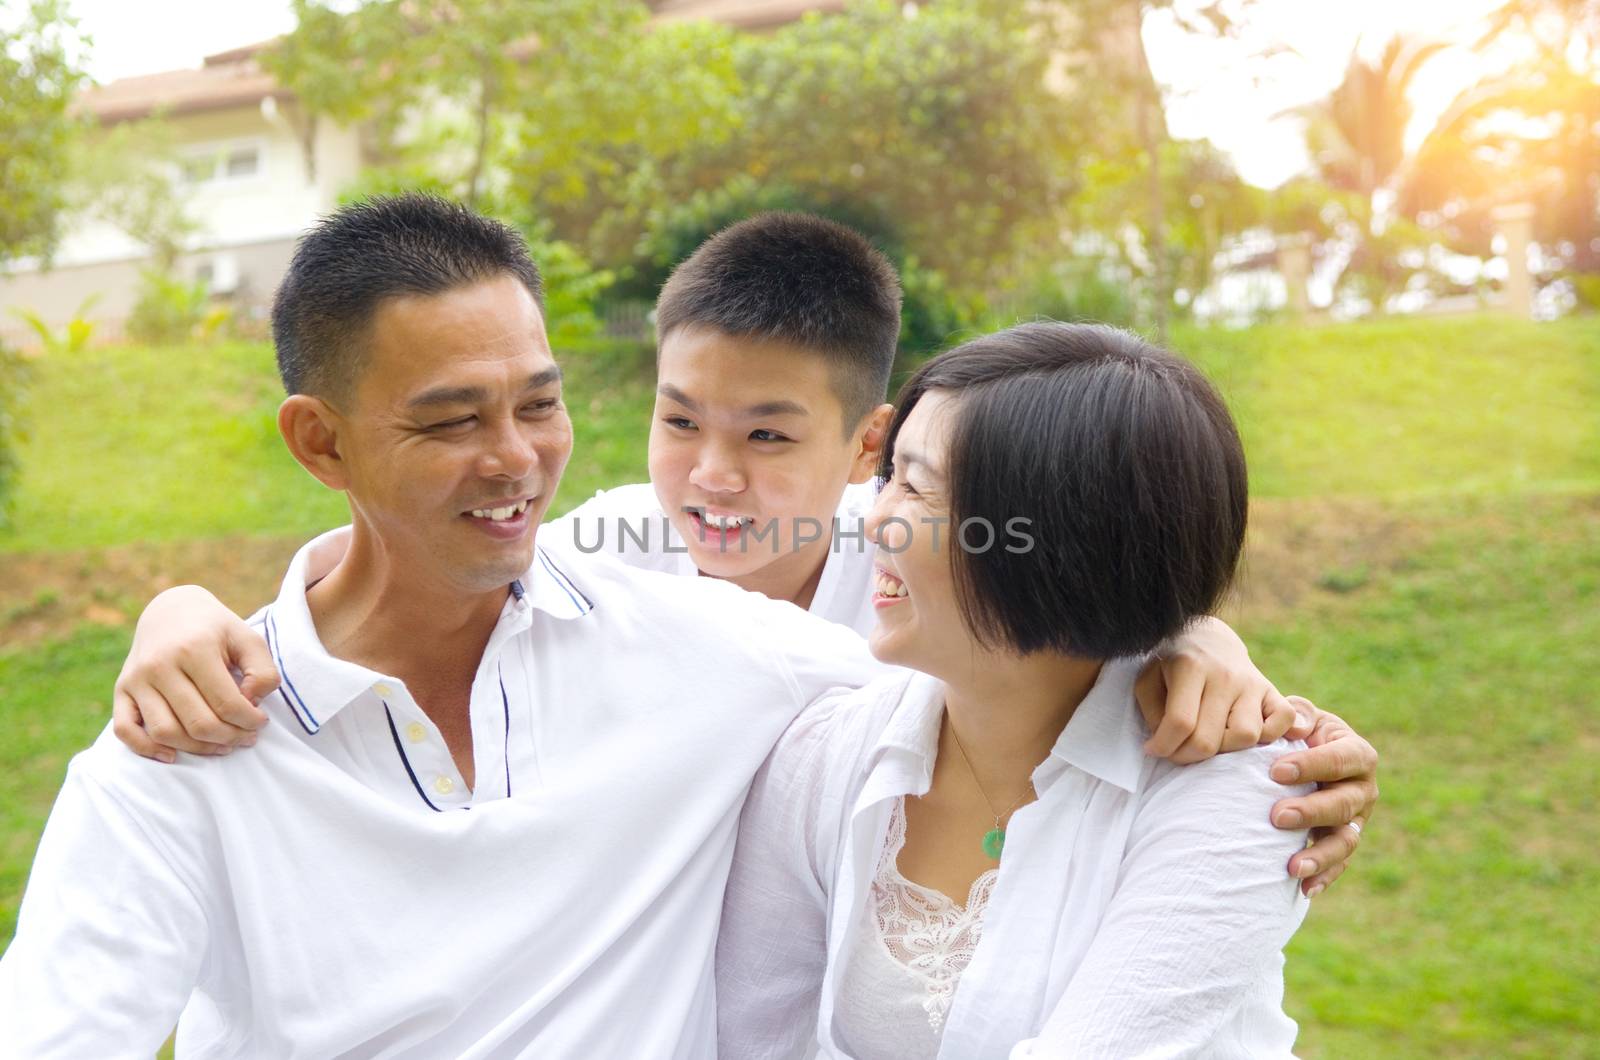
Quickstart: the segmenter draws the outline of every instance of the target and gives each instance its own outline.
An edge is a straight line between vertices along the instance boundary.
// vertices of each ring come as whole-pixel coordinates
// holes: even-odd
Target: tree
[[[1493,227],[1488,211],[1499,202],[1528,201],[1536,205],[1534,234],[1548,255],[1579,274],[1600,274],[1600,0],[1513,0],[1495,13],[1476,48],[1485,52],[1509,35],[1532,48],[1509,68],[1464,91],[1453,102],[1422,147],[1409,181],[1401,189],[1399,209],[1445,231],[1476,252],[1486,254]]]
[[[49,257],[58,239],[65,191],[61,175],[74,143],[83,130],[82,120],[72,114],[69,103],[84,77],[78,61],[85,42],[57,0],[36,0],[25,7],[10,3],[0,4],[0,145],[0,262],[30,253]],[[7,521],[10,496],[18,470],[14,441],[21,432],[19,408],[27,374],[25,365],[15,352],[0,342],[0,525]]]
[[[85,42],[59,0],[36,0],[24,6],[8,1],[0,4],[0,115],[0,261],[26,254],[49,254],[57,241],[64,198],[63,170],[72,146],[85,128],[84,120],[72,113],[70,103],[85,78],[79,64]]]

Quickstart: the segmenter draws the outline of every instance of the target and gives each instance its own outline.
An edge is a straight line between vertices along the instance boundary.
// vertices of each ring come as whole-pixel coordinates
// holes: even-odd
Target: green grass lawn
[[[1353,871],[1317,902],[1289,952],[1287,1006],[1302,1028],[1299,1051],[1311,1057],[1600,1056],[1600,1015],[1590,1001],[1600,970],[1600,732],[1594,724],[1600,677],[1600,319],[1541,325],[1478,318],[1178,334],[1176,344],[1213,372],[1239,416],[1263,510],[1328,511],[1328,520],[1360,520],[1373,554],[1332,558],[1320,544],[1289,545],[1261,580],[1303,560],[1308,589],[1287,606],[1244,610],[1240,628],[1276,681],[1350,717],[1384,752],[1383,800]],[[265,347],[238,346],[202,351],[115,350],[41,368],[15,528],[0,537],[0,552],[25,553],[254,532],[306,534],[343,519],[343,507],[288,460],[271,426],[278,393]],[[32,851],[69,757],[104,725],[109,686],[126,646],[126,629],[86,627],[45,642],[0,651],[0,941],[9,938]],[[566,507],[599,486],[640,477],[650,388],[648,356],[599,347],[565,357],[578,448],[557,505]]]

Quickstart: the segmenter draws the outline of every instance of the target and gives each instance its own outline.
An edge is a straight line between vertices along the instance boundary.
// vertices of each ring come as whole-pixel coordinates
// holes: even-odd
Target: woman
[[[817,702],[795,723],[764,767],[745,809],[717,955],[721,1054],[730,1057],[824,1055],[875,1058],[1289,1054],[1296,1026],[1282,1011],[1282,951],[1307,906],[1280,866],[1305,840],[1268,822],[1276,790],[1266,771],[1281,745],[1236,752],[1185,768],[1141,754],[1145,732],[1131,689],[1143,656],[1212,608],[1227,588],[1244,538],[1248,494],[1243,453],[1227,409],[1196,368],[1132,335],[1102,326],[1037,323],[978,339],[930,361],[907,384],[885,448],[884,487],[866,527],[881,547],[873,654],[916,671]]]

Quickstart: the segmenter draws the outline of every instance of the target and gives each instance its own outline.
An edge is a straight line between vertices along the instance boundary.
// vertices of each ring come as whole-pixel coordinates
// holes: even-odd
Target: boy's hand
[[[1315,717],[1314,729],[1307,739],[1308,749],[1284,755],[1271,766],[1270,777],[1281,784],[1316,782],[1320,790],[1309,795],[1280,800],[1271,810],[1273,824],[1285,830],[1310,827],[1312,844],[1289,860],[1289,875],[1302,880],[1302,891],[1312,898],[1342,875],[1380,796],[1376,778],[1378,755],[1373,746],[1336,715],[1318,709],[1305,700],[1292,697]]]
[[[157,595],[140,615],[130,652],[114,687],[113,733],[137,754],[169,763],[175,761],[175,750],[214,755],[229,753],[234,746],[250,746],[269,717],[255,705],[280,684],[265,641],[209,592],[197,586],[179,586]]]
[[[1300,717],[1295,708],[1252,663],[1242,640],[1222,621],[1208,617],[1146,665],[1135,685],[1136,698],[1151,735],[1145,746],[1146,754],[1189,765],[1222,753],[1273,742],[1282,737],[1305,738],[1311,731],[1311,716]]]

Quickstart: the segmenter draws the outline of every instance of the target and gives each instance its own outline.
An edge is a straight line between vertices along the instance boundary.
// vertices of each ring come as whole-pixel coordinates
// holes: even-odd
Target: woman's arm
[[[1286,748],[1280,745],[1244,751],[1158,774],[1139,811],[1122,864],[1118,884],[1092,945],[1036,1040],[1019,1046],[1014,1056],[1183,1056],[1202,1050],[1239,1006],[1241,997],[1271,971],[1307,909],[1296,882],[1283,874],[1285,859],[1305,842],[1306,833],[1278,830],[1268,819],[1269,809],[1282,789],[1266,775],[1271,761]]]
[[[796,1058],[806,1056],[815,1036],[822,981],[827,961],[826,919],[832,876],[832,850],[819,835],[825,812],[839,818],[837,800],[829,810],[824,801],[824,783],[837,703],[848,699],[843,693],[817,701],[790,726],[754,781],[742,813],[738,841],[725,896],[716,956],[719,1055],[742,1058]]]

